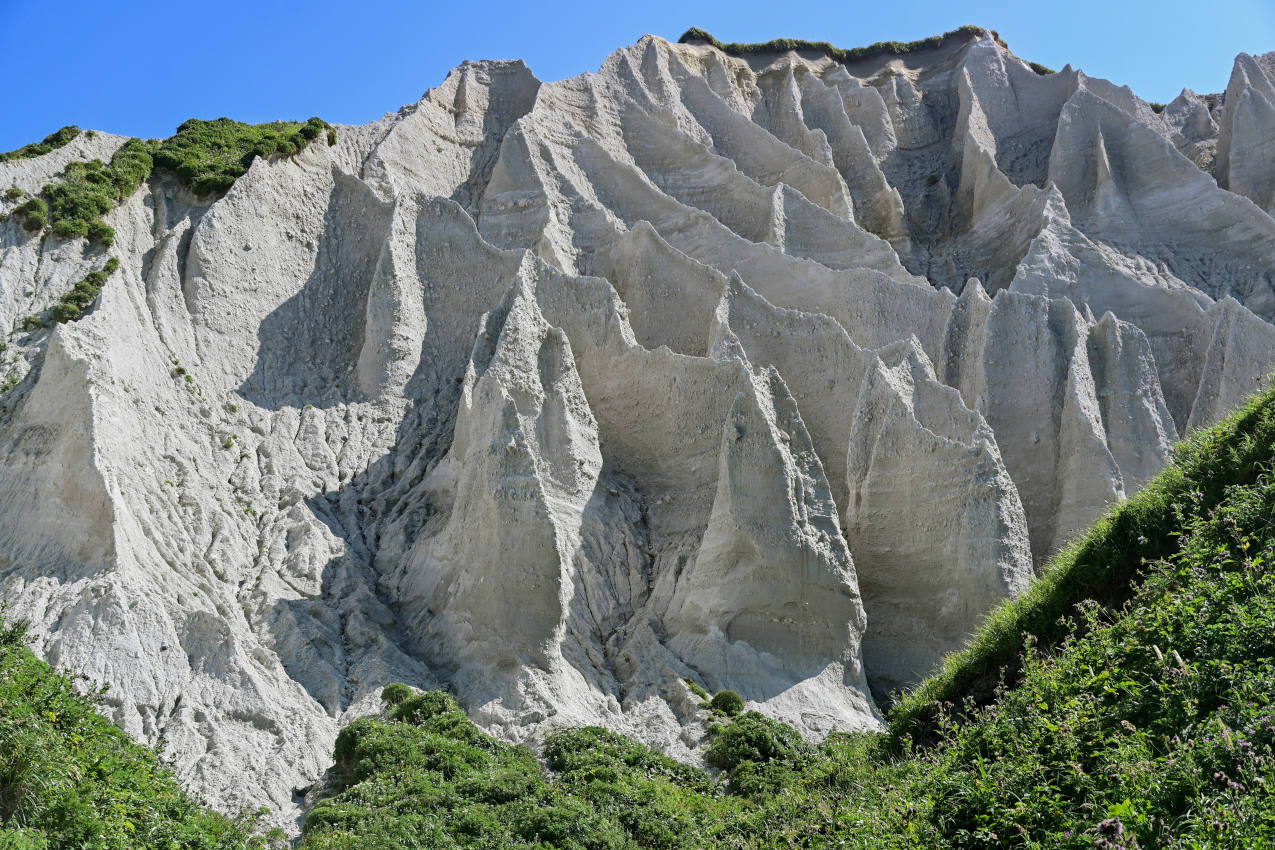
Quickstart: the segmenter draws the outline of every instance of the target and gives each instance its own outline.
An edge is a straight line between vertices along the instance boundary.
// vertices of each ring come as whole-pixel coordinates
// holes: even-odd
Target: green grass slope
[[[21,627],[0,627],[0,850],[143,850],[246,850],[266,847],[266,838],[254,837],[251,818],[229,819],[205,809],[183,792],[173,776],[150,749],[137,745],[94,709],[92,699],[78,695],[67,678],[54,672],[23,646]]]
[[[338,738],[335,792],[315,808],[306,827],[303,848],[533,847],[537,848],[820,847],[1222,848],[1275,846],[1275,481],[1275,392],[1267,392],[1219,426],[1180,446],[1176,462],[1135,498],[1114,509],[1057,559],[1027,595],[995,612],[967,649],[895,707],[885,733],[834,736],[814,747],[785,725],[752,712],[721,719],[705,755],[714,772],[687,767],[613,733],[591,728],[558,732],[548,740],[545,768],[525,749],[497,742],[476,729],[446,694],[408,695],[400,685],[386,691],[395,706],[389,719],[362,718]]]
[[[1012,684],[1019,676],[1019,659],[1024,636],[1031,635],[1045,650],[1055,646],[1071,632],[1076,605],[1090,599],[1108,608],[1117,608],[1132,596],[1149,562],[1179,554],[1188,538],[1183,534],[1191,523],[1219,508],[1234,485],[1253,485],[1275,463],[1275,394],[1268,392],[1255,397],[1218,427],[1197,433],[1176,448],[1175,461],[1132,498],[1109,511],[1089,531],[1051,561],[1043,575],[1023,596],[999,608],[989,617],[966,650],[949,657],[941,671],[904,698],[890,712],[890,729],[893,736],[923,738],[931,732],[941,704],[972,700],[981,704],[990,700],[1003,675]]]

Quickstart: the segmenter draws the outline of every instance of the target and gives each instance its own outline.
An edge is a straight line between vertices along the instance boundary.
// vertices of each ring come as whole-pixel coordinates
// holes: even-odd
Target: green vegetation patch
[[[13,210],[13,215],[18,217],[24,229],[35,232],[43,230],[47,225],[49,210],[47,202],[41,198],[30,198]]]
[[[710,707],[714,710],[730,717],[740,714],[744,708],[744,701],[737,692],[730,690],[723,690],[716,694],[710,702]]]
[[[391,706],[396,706],[403,702],[414,695],[413,689],[403,683],[392,683],[382,690],[381,698],[384,703]]]
[[[16,150],[0,154],[0,162],[37,157],[63,147],[79,135],[81,131],[78,126],[71,125],[62,128],[44,138],[41,142],[29,144]]]
[[[524,747],[502,743],[478,730],[450,696],[437,691],[405,698],[395,706],[393,722],[361,717],[341,732],[336,743],[336,793],[315,806],[306,823],[303,848],[333,848],[618,848],[641,847],[695,848],[715,846],[739,804],[718,793],[708,774],[599,728],[572,729],[549,735],[545,755],[557,778],[551,781],[533,754]]]
[[[224,192],[247,171],[253,160],[260,156],[296,154],[321,134],[325,134],[330,145],[336,142],[335,129],[320,118],[313,117],[305,122],[281,121],[255,125],[246,124],[226,118],[211,120],[190,119],[179,126],[176,134],[163,142],[155,153],[155,165],[173,171],[182,183],[200,195]]]
[[[50,313],[51,320],[55,323],[77,321],[96,300],[107,279],[119,266],[118,258],[110,257],[102,270],[91,272],[74,286],[72,290],[64,295]]]
[[[114,241],[114,230],[101,218],[134,192],[149,175],[152,168],[155,143],[132,138],[119,148],[108,163],[97,160],[72,162],[67,165],[59,181],[45,186],[40,193],[48,205],[49,224],[55,234],[63,238],[86,236],[94,243],[108,248]]]
[[[684,682],[692,693],[706,703],[710,701],[710,694],[700,685],[695,680],[685,677]]]
[[[946,33],[911,42],[888,41],[849,49],[836,47],[830,43],[783,38],[760,43],[722,43],[705,30],[698,28],[688,29],[679,39],[679,43],[701,42],[706,43],[730,55],[741,56],[780,53],[790,51],[804,51],[820,53],[842,63],[860,62],[885,56],[899,56],[940,48],[954,41],[968,41],[989,34],[1007,51],[1008,46],[996,31],[972,25],[965,25]],[[1027,63],[1038,74],[1050,74],[1052,70],[1036,63]]]
[[[253,836],[251,819],[229,819],[208,810],[186,795],[153,750],[137,745],[94,709],[94,699],[78,695],[67,678],[54,672],[23,646],[21,625],[0,626],[0,847],[42,850],[49,848],[91,848],[95,850],[135,850],[142,847],[166,850],[229,850],[266,847],[264,838]]]
[[[1270,846],[1275,830],[1275,696],[1275,489],[1267,470],[1256,483],[1228,485],[1215,506],[1189,512],[1176,530],[1184,540],[1177,553],[1148,567],[1144,583],[1117,613],[1091,602],[1069,624],[1069,634],[1051,656],[1042,656],[1035,641],[1026,641],[1020,683],[995,703],[959,719],[946,718],[940,725],[941,744],[917,759],[917,778],[926,777],[924,817],[936,834],[951,844],[1006,843],[1031,847],[1247,847]]]
[[[336,143],[336,130],[317,117],[304,122],[276,122],[252,126],[223,117],[210,122],[192,118],[181,125],[175,135],[163,141],[130,139],[116,151],[108,164],[98,160],[69,162],[58,181],[44,186],[39,197],[30,199],[13,210],[26,230],[38,232],[50,227],[59,238],[85,237],[96,246],[111,247],[116,233],[102,218],[132,194],[157,167],[172,171],[184,185],[201,195],[225,192],[258,156],[295,154],[323,133],[331,146]]]

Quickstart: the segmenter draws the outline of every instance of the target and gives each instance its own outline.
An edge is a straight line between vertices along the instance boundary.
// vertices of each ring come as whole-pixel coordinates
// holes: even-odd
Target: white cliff
[[[415,104],[288,158],[258,159],[223,197],[196,197],[159,171],[109,216],[121,264],[83,320],[27,331],[22,319],[49,306],[103,259],[82,240],[30,235],[12,216],[0,224],[0,383],[0,587],[6,617],[29,618],[36,650],[51,662],[110,685],[106,708],[136,738],[163,742],[185,781],[226,811],[267,803],[286,821],[328,765],[335,732],[391,681],[451,689],[479,723],[509,739],[532,741],[559,724],[602,723],[694,760],[708,717],[683,681],[738,691],[748,703],[815,735],[879,724],[878,701],[920,679],[1077,532],[1159,471],[1184,432],[1213,422],[1266,382],[1275,362],[1275,85],[1270,57],[1240,57],[1225,96],[1185,93],[1160,114],[1125,89],[1070,68],[1042,77],[987,35],[947,39],[939,48],[844,65],[812,52],[731,57],[710,46],[647,38],[610,56],[598,73],[543,84],[520,62],[465,63]],[[124,139],[99,133],[38,158],[0,163],[0,184],[35,192],[75,159],[108,158]]]

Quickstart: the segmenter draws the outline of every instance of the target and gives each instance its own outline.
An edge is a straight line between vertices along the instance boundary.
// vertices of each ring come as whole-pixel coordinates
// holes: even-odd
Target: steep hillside
[[[388,682],[449,689],[478,726],[505,742],[539,744],[559,726],[595,725],[630,734],[670,756],[695,761],[712,718],[692,688],[731,692],[815,742],[834,731],[879,729],[890,692],[916,684],[1081,530],[1160,471],[1181,434],[1214,422],[1266,383],[1275,361],[1275,226],[1268,195],[1275,62],[1241,55],[1225,95],[1184,95],[1158,112],[1128,90],[1070,68],[1046,74],[1015,57],[991,31],[967,28],[924,42],[845,51],[793,42],[748,46],[646,38],[611,55],[597,73],[545,84],[520,62],[466,62],[416,103],[367,126],[189,120],[170,139],[142,141],[69,128],[0,160],[0,593],[42,659],[110,685],[101,706],[136,739],[163,743],[179,776],[227,813],[265,804],[291,829],[344,724],[376,708]],[[972,687],[957,674],[911,701],[920,737],[939,717],[926,706]],[[975,677],[986,679],[1017,647],[1002,636]],[[1059,612],[1029,595],[1027,622]]]
[[[71,681],[35,658],[23,644],[23,629],[18,625],[0,625],[0,846],[6,850],[52,850],[56,848],[92,848],[96,850],[265,850],[266,839],[254,836],[253,818],[230,819],[207,810],[181,790],[170,769],[162,764],[153,751],[134,743],[95,709],[104,689],[89,699],[77,693]]]
[[[306,828],[306,848],[509,847],[596,848],[667,847],[1266,847],[1275,835],[1275,639],[1275,393],[1266,393],[1229,422],[1182,447],[1178,460],[1137,497],[1111,513],[1070,552],[1051,564],[1023,601],[999,608],[968,651],[952,658],[944,675],[924,684],[919,693],[952,697],[934,713],[925,747],[899,749],[889,733],[838,734],[811,746],[789,727],[754,712],[721,721],[707,749],[707,762],[723,772],[715,778],[601,729],[564,730],[548,736],[548,776],[529,752],[481,735],[447,695],[387,691],[392,719],[356,721],[338,737],[332,796],[317,803]],[[1018,626],[1011,687],[1000,686],[981,706],[949,685],[966,667],[997,675],[985,647],[1000,643],[1010,621]],[[1084,552],[1103,552],[1104,583],[1082,579]],[[1024,614],[1047,599],[1062,616],[1054,623]],[[895,729],[912,727],[916,709],[905,705],[890,718]],[[1179,494],[1174,509],[1153,519],[1165,493]],[[1130,523],[1147,536],[1128,538]]]

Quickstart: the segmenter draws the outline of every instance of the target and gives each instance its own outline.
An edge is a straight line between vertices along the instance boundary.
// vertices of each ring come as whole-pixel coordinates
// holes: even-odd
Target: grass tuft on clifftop
[[[225,117],[210,121],[191,119],[179,126],[175,135],[162,141],[131,139],[121,146],[106,164],[99,160],[70,162],[56,181],[44,186],[39,195],[12,210],[26,230],[39,232],[49,227],[60,238],[87,237],[90,243],[104,248],[112,246],[115,232],[102,218],[137,190],[156,167],[173,172],[181,183],[199,195],[225,193],[259,156],[294,155],[322,134],[330,146],[336,143],[336,130],[320,118],[313,117],[304,122],[281,121],[251,126]],[[38,145],[29,145],[19,151],[35,151],[24,155],[33,156],[48,152],[51,137]]]
[[[791,51],[804,51],[820,53],[842,63],[860,62],[885,56],[899,56],[940,48],[955,41],[967,41],[990,34],[1001,47],[1008,50],[1008,46],[996,31],[972,25],[964,25],[954,30],[924,39],[909,42],[887,41],[849,49],[836,47],[828,42],[783,38],[760,43],[722,43],[704,29],[691,27],[678,39],[679,43],[706,43],[729,55],[741,56],[780,53]],[[1029,66],[1040,75],[1055,73],[1050,68],[1029,61]]]
[[[0,626],[0,848],[7,850],[54,850],[58,848],[90,848],[94,850],[244,850],[266,847],[266,838],[254,837],[251,818],[229,819],[208,810],[186,795],[153,750],[138,745],[93,708],[101,693],[88,698],[78,695],[70,681],[37,659],[24,645],[21,625]]]
[[[314,808],[303,848],[526,847],[557,848],[773,847],[908,848],[1262,847],[1275,845],[1275,391],[1267,391],[1220,425],[1180,445],[1174,462],[1138,496],[1113,509],[1053,563],[1026,596],[997,610],[966,650],[893,710],[887,733],[833,735],[816,747],[783,724],[750,711],[713,730],[704,755],[720,776],[678,763],[621,736],[594,728],[554,732],[546,746],[547,771],[524,749],[500,743],[478,731],[450,697],[438,692],[405,698],[388,719],[357,720],[337,738],[337,792]]]
[[[160,144],[155,156],[155,166],[173,171],[183,184],[199,195],[225,192],[249,167],[255,158],[275,155],[289,156],[297,153],[322,134],[326,136],[329,145],[335,144],[335,130],[325,121],[314,116],[305,122],[283,121],[252,125],[222,117],[211,121],[192,118],[178,127],[176,134]]]
[[[62,128],[47,136],[41,142],[31,143],[13,151],[0,153],[0,162],[31,158],[42,155],[63,147],[79,135],[81,131],[78,126],[70,125]]]

